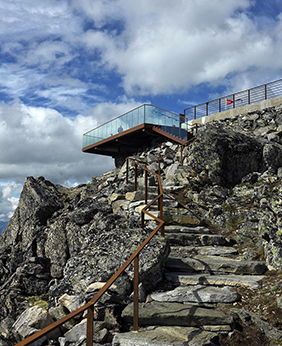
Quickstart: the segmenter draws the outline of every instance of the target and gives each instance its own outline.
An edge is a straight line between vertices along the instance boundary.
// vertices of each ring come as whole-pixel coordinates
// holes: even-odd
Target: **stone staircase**
[[[139,329],[138,333],[132,331],[115,335],[112,345],[117,346],[143,346],[147,345],[166,346],[176,345],[197,346],[213,346],[219,344],[219,333],[227,333],[232,332],[234,325],[233,316],[224,312],[232,307],[234,303],[242,299],[236,291],[236,287],[248,287],[254,290],[259,288],[267,268],[263,262],[236,260],[237,251],[232,247],[235,243],[221,235],[213,234],[208,228],[201,226],[188,226],[180,223],[172,225],[166,226],[165,231],[171,247],[171,251],[166,263],[163,283],[157,291],[148,296],[145,303],[139,303]],[[133,317],[133,306],[131,302],[122,312],[122,319],[124,323],[132,323]]]

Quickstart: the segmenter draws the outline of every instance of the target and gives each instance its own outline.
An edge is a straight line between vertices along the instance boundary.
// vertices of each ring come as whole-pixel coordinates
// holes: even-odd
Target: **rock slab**
[[[213,346],[217,343],[218,337],[216,334],[196,328],[188,327],[180,327],[176,326],[170,327],[159,327],[153,326],[148,328],[140,329],[137,334],[136,332],[131,332],[120,334],[116,334],[111,345],[116,346],[180,346],[184,345],[195,346]]]
[[[146,304],[139,304],[139,325],[185,326],[194,327],[205,325],[230,325],[233,321],[232,317],[220,311],[216,311],[211,309],[207,309],[187,304],[160,302],[151,301]],[[133,303],[131,303],[122,311],[122,319],[126,322],[132,323],[133,319]]]

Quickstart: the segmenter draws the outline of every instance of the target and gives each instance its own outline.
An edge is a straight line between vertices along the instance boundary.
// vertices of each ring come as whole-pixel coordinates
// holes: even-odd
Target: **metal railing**
[[[208,116],[213,114],[218,113],[235,108],[241,107],[250,104],[273,98],[282,95],[282,79],[278,80],[236,93],[232,94],[210,101],[194,106],[184,109],[184,114],[188,121]]]
[[[185,140],[187,137],[187,132],[181,128],[181,124],[185,122],[184,117],[176,113],[168,111],[150,104],[144,104],[99,126],[83,134],[83,148],[85,148],[99,142],[123,133],[123,132],[145,123],[148,124],[157,125],[160,129]]]
[[[147,168],[147,163],[144,165],[131,158],[127,158],[126,171],[126,182],[129,183],[129,166],[130,162],[134,164],[134,189],[136,192],[138,187],[137,178],[138,174],[137,167],[140,167],[144,172],[145,202],[146,206],[141,211],[141,227],[144,228],[145,224],[145,214],[159,223],[157,226],[143,242],[133,253],[128,259],[115,273],[106,283],[94,296],[89,302],[72,312],[55,322],[16,344],[15,346],[24,346],[29,345],[51,332],[76,316],[87,310],[86,344],[86,346],[93,346],[93,334],[94,330],[93,326],[94,318],[94,305],[111,286],[130,264],[134,261],[134,277],[133,288],[134,292],[133,301],[133,330],[138,332],[138,288],[139,280],[138,276],[139,272],[139,254],[155,235],[156,235],[159,230],[163,238],[165,234],[164,230],[163,211],[163,192],[160,174],[155,173]],[[157,178],[158,194],[148,205],[148,173],[151,174]],[[181,148],[181,165],[183,164],[182,159],[182,153],[183,147],[189,144],[192,139],[186,143],[188,144],[176,146],[178,147],[171,151],[161,158],[156,161],[159,161]],[[158,209],[160,216],[160,218],[147,211],[155,202],[158,202]]]
[[[86,342],[87,346],[93,346],[93,333],[94,311],[94,305],[133,261],[134,261],[134,281],[133,285],[134,289],[133,308],[133,330],[138,332],[138,286],[139,258],[139,254],[155,235],[159,230],[162,236],[164,236],[163,205],[163,193],[161,179],[159,175],[147,169],[147,167],[140,164],[132,159],[128,158],[127,161],[127,171],[126,178],[128,184],[128,178],[129,162],[133,162],[135,166],[135,191],[137,191],[137,166],[141,167],[145,172],[145,181],[146,197],[147,195],[147,187],[148,173],[150,173],[157,177],[158,187],[158,196],[147,205],[147,196],[146,199],[146,205],[141,212],[141,227],[144,228],[145,220],[145,213],[151,218],[158,222],[158,225],[120,268],[116,272],[88,303],[65,316],[59,320],[46,327],[16,344],[16,346],[22,346],[29,345],[39,339],[48,334],[55,329],[59,327],[76,316],[87,310],[87,319]],[[160,214],[160,219],[146,210],[158,200],[158,207]]]

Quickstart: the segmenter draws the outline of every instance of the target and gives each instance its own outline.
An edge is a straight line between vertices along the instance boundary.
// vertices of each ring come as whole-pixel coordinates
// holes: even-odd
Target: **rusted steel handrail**
[[[131,158],[127,158],[126,171],[126,181],[128,184],[129,180],[129,161],[133,162],[134,164],[134,170],[135,174],[134,181],[135,181],[134,186],[134,190],[137,191],[137,166],[138,166],[143,169],[145,173],[144,176],[145,182],[144,180],[145,192],[145,203],[147,204],[141,211],[141,228],[145,227],[144,226],[144,214],[146,214],[152,218],[156,220],[154,221],[161,222],[163,219],[163,193],[160,175],[152,171],[147,168],[147,164],[143,165],[135,160]],[[148,180],[148,176],[147,172],[157,177],[158,181],[158,195],[148,205],[147,203],[148,189],[147,178]],[[160,218],[155,217],[154,215],[146,211],[155,201],[158,201],[158,210],[160,213]],[[163,224],[160,230],[161,234],[161,236],[164,236],[164,226]]]
[[[196,119],[208,116],[217,113],[247,105],[276,97],[282,95],[282,79],[277,80],[269,83],[264,84],[232,94],[228,95],[206,102],[184,109],[184,116],[190,120]]]
[[[59,320],[46,327],[16,344],[16,346],[25,346],[30,344],[41,338],[60,326],[74,317],[87,310],[87,320],[86,343],[87,346],[93,346],[93,331],[94,309],[94,305],[123,272],[134,260],[134,300],[133,304],[134,308],[133,317],[133,330],[138,331],[138,283],[139,261],[139,254],[155,235],[159,230],[162,236],[164,236],[163,205],[163,192],[161,184],[161,180],[159,175],[151,171],[146,167],[133,160],[128,158],[128,159],[134,163],[135,167],[135,192],[137,189],[137,166],[139,166],[146,171],[158,177],[159,191],[159,195],[144,208],[141,210],[141,222],[144,228],[144,214],[148,215],[159,223],[158,225],[128,259],[107,282],[94,296],[88,303],[65,316]],[[160,219],[145,210],[148,208],[157,200],[161,199]],[[126,178],[128,184],[128,171],[129,165],[127,160],[127,172]],[[145,179],[147,179],[147,174],[145,174]],[[147,181],[144,185],[147,186]]]
[[[145,214],[158,222],[157,226],[143,242],[133,253],[128,259],[93,297],[89,302],[55,322],[16,344],[16,346],[24,346],[29,345],[62,325],[76,316],[87,310],[87,320],[86,343],[87,346],[93,346],[93,332],[94,310],[94,305],[103,295],[124,271],[134,260],[134,298],[133,305],[134,309],[133,316],[133,330],[138,331],[138,289],[139,255],[143,249],[157,233],[159,230],[162,236],[164,236],[163,205],[163,192],[160,175],[148,169],[147,164],[143,165],[131,158],[127,158],[126,163],[126,181],[128,184],[129,161],[133,162],[135,175],[134,182],[134,188],[137,192],[137,166],[141,167],[145,172],[144,176],[145,180],[144,184],[145,188],[145,198],[146,206],[141,211],[141,227],[144,228],[144,222]],[[157,177],[158,183],[158,194],[151,202],[147,204],[148,189],[147,178],[149,173]],[[158,209],[160,213],[160,217],[159,218],[147,211],[149,207],[158,200]],[[181,147],[179,146],[166,155],[162,159]],[[191,139],[186,143],[188,144],[194,139]]]
[[[15,345],[18,346],[23,346],[28,345],[44,336],[60,326],[74,317],[78,315],[88,309],[87,320],[87,346],[91,346],[93,343],[93,309],[94,305],[123,272],[135,259],[143,249],[160,229],[164,222],[158,219],[160,223],[151,233],[145,240],[134,252],[128,259],[116,272],[98,292],[94,296],[90,301],[81,307],[70,313],[59,320],[46,327],[40,331],[32,335],[20,342]],[[135,292],[134,297],[134,306],[138,305],[138,293]],[[134,314],[134,326],[138,328],[138,321],[136,321],[136,311]],[[136,259],[134,273],[136,274],[138,271],[138,264]],[[138,286],[138,275],[136,276],[135,280],[134,287]]]

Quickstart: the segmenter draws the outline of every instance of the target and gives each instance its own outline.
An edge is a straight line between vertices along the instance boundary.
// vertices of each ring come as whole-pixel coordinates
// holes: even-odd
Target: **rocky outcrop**
[[[139,334],[115,332],[129,330],[132,317],[132,264],[103,297],[95,309],[95,343],[107,345],[193,345],[222,345],[222,333],[228,337],[239,331],[236,326],[251,322],[269,330],[281,341],[279,322],[264,324],[271,313],[266,314],[263,301],[250,309],[251,300],[244,304],[246,294],[256,298],[256,291],[264,287],[266,269],[274,270],[274,278],[282,263],[281,223],[282,133],[282,106],[209,124],[199,129],[192,144],[183,150],[183,167],[180,163],[180,152],[172,142],[156,143],[133,156],[155,173],[159,168],[156,160],[165,156],[160,165],[164,195],[164,219],[166,223],[166,239],[155,236],[139,257],[140,277],[140,304],[141,324],[155,323],[157,315],[159,326],[144,327]],[[145,204],[143,171],[138,169],[138,191],[133,191],[134,171],[132,166],[129,172],[129,184],[125,183],[125,165],[121,159],[118,169],[95,178],[91,182],[70,189],[53,184],[42,177],[28,177],[22,191],[19,205],[0,240],[0,345],[8,346],[42,327],[42,321],[57,320],[91,299],[94,295],[156,226],[149,217],[144,230],[140,229],[140,213]],[[81,315],[64,324],[57,335],[48,337],[61,345],[85,344],[86,315]],[[282,289],[276,281],[264,294],[267,301],[271,296],[275,316],[279,316],[281,302],[276,300]],[[241,305],[248,312],[230,316],[220,304],[229,304],[228,309]],[[149,201],[156,196],[155,176],[149,176]],[[159,216],[155,203],[151,212]],[[262,312],[258,317],[254,311]]]
[[[53,184],[42,177],[36,179],[32,177],[27,178],[21,194],[19,205],[12,218],[7,228],[0,239],[0,293],[1,306],[0,311],[0,331],[5,337],[18,339],[26,336],[34,329],[26,330],[22,333],[11,328],[19,315],[32,305],[41,304],[44,308],[53,309],[52,314],[55,318],[61,317],[72,309],[63,305],[56,306],[59,298],[67,294],[77,296],[80,301],[92,298],[95,292],[89,288],[96,282],[106,282],[151,232],[152,228],[140,229],[134,219],[126,215],[114,214],[108,195],[109,191],[116,191],[119,185],[126,195],[127,189],[124,179],[118,179],[113,183],[116,178],[116,173],[112,173],[84,185],[69,189]],[[169,250],[167,241],[156,235],[140,255],[140,282],[148,289],[158,282],[162,277],[163,266]],[[133,270],[132,264],[117,281],[115,287],[102,300],[115,305],[122,305],[123,299],[127,299],[132,291]]]

